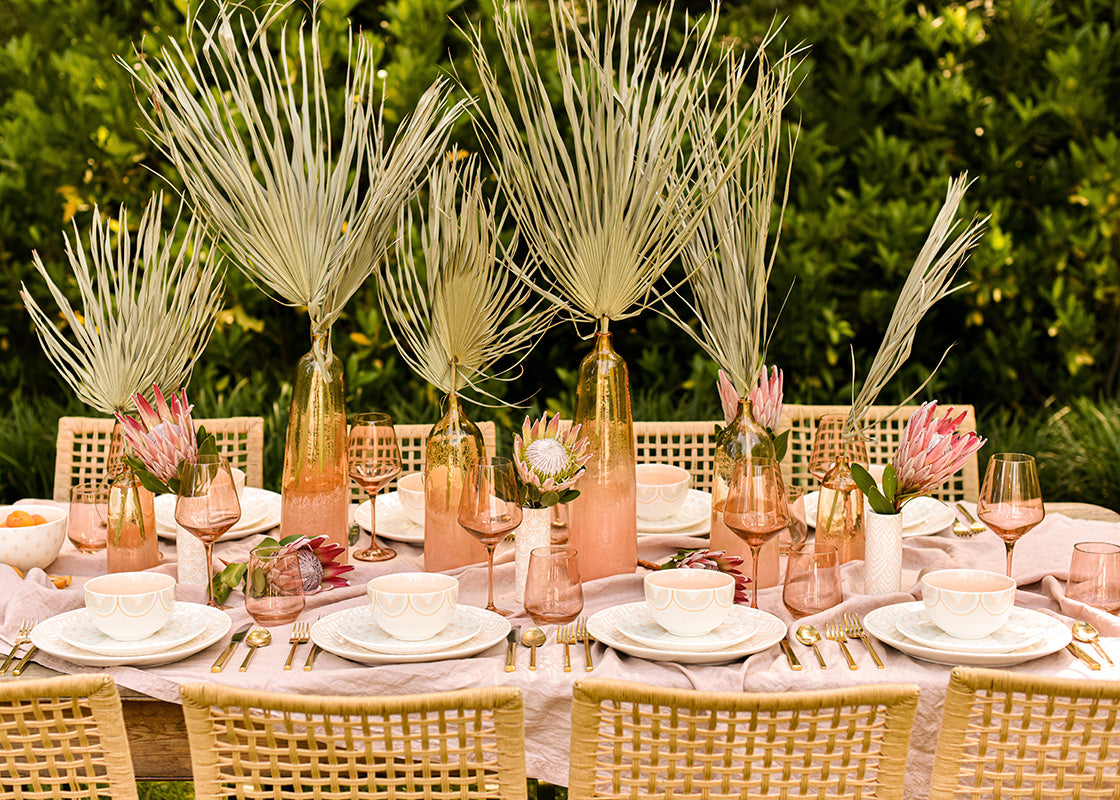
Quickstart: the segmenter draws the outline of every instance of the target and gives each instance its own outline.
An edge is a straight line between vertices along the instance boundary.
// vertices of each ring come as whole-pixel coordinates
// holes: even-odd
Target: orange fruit
[[[7,527],[24,527],[36,524],[32,515],[25,511],[19,510],[11,512],[5,520]]]
[[[38,514],[33,514],[32,517],[34,524],[37,525],[46,524],[46,519],[42,515]]]

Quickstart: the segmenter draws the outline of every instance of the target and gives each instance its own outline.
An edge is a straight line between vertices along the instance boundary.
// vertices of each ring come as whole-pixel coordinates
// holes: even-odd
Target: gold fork
[[[846,659],[850,670],[857,670],[858,666],[845,644],[846,636],[839,623],[835,622],[830,622],[825,625],[825,638],[835,641],[839,644]]]
[[[21,646],[30,642],[30,633],[36,623],[35,619],[28,618],[21,621],[14,644],[10,652],[0,668],[0,674],[6,673]]]
[[[294,656],[299,645],[308,642],[310,637],[310,625],[306,622],[297,622],[293,628],[292,634],[289,640],[291,646],[286,660],[283,667],[284,670],[291,670]]]
[[[572,624],[564,624],[558,628],[556,636],[556,641],[564,644],[564,672],[572,672],[570,653],[570,645],[576,641],[574,630]]]
[[[587,620],[583,617],[579,617],[576,622],[575,636],[577,640],[582,642],[584,646],[586,663],[585,670],[589,672],[594,669],[591,652],[590,645],[592,638],[587,629]]]
[[[863,643],[879,669],[884,669],[885,667],[879,656],[873,647],[864,630],[861,621],[855,614],[846,613],[843,615],[844,629],[847,636],[853,639],[860,639]]]
[[[969,523],[968,527],[971,533],[971,534],[982,533],[988,530],[987,526],[980,522],[958,501],[955,506],[964,514]]]

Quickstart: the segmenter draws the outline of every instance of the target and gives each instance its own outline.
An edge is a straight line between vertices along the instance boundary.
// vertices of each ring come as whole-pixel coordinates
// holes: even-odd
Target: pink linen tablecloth
[[[573,649],[573,673],[562,671],[563,648],[554,643],[554,629],[548,629],[549,644],[539,650],[537,672],[528,671],[528,654],[519,646],[517,672],[504,672],[504,642],[470,659],[371,667],[355,664],[323,651],[312,671],[282,671],[291,625],[273,629],[274,644],[257,652],[249,672],[237,671],[243,647],[220,675],[209,670],[225,641],[175,664],[146,668],[118,667],[105,669],[121,686],[176,703],[180,684],[210,681],[260,690],[314,694],[397,694],[510,684],[523,689],[526,705],[527,764],[529,775],[561,786],[567,784],[571,685],[585,676],[641,681],[662,686],[721,691],[781,691],[818,689],[876,682],[916,683],[922,692],[908,763],[906,797],[925,798],[950,667],[919,661],[877,642],[887,669],[878,671],[860,643],[849,644],[860,668],[848,671],[834,642],[821,643],[831,669],[819,671],[810,651],[794,642],[805,670],[792,673],[777,645],[737,663],[697,666],[645,661],[600,645],[593,647],[595,672],[583,672],[582,651]],[[1076,521],[1054,514],[1018,542],[1014,573],[1020,584],[1017,603],[1055,616],[1086,619],[1096,625],[1115,661],[1120,657],[1120,619],[1063,597],[1072,546],[1079,541],[1120,541],[1120,523]],[[960,540],[947,531],[933,536],[905,539],[904,582],[910,590],[893,595],[873,597],[857,594],[863,566],[858,561],[844,567],[845,604],[808,620],[819,626],[848,610],[861,615],[876,607],[919,598],[919,571],[958,565],[1003,571],[1003,543],[991,533]],[[29,617],[43,618],[83,606],[83,580],[105,571],[104,555],[81,555],[68,542],[49,572],[75,576],[71,587],[58,591],[43,572],[35,569],[23,581],[8,567],[0,566],[0,595],[6,599],[0,618],[0,635],[10,647],[20,620]],[[381,573],[422,570],[421,549],[393,542],[398,558],[377,564],[356,563],[352,586],[309,596],[302,621],[365,603],[365,581]],[[642,600],[643,569],[633,574],[585,583],[585,616],[618,604]],[[1040,674],[1120,679],[1120,667],[1091,672],[1065,651],[1009,669]],[[683,536],[665,535],[639,539],[639,557],[652,561],[662,561],[678,548],[703,546],[705,541]],[[485,564],[459,570],[462,604],[483,606],[486,595]],[[513,598],[512,548],[501,548],[495,574],[498,604],[521,610]],[[790,623],[792,619],[782,604],[780,586],[761,591],[760,606]],[[217,544],[218,557],[243,560],[258,537]],[[40,653],[35,661],[66,673],[99,672]],[[240,595],[234,593],[228,610],[235,629],[249,620]],[[161,542],[165,559],[157,571],[175,574],[174,545]],[[182,586],[178,599],[204,603],[203,587]],[[522,612],[512,622],[524,629],[533,624]],[[307,646],[296,657],[301,665]]]

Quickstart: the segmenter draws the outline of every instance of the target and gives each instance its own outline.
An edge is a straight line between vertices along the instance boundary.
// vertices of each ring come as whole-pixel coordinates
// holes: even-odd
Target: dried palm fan
[[[76,221],[73,240],[64,233],[67,259],[79,290],[81,307],[78,311],[51,277],[37,252],[33,254],[34,263],[59,309],[65,325],[51,318],[22,284],[20,293],[46,355],[82,401],[105,414],[133,411],[133,395],[150,391],[154,383],[169,391],[184,387],[212,332],[221,303],[220,260],[214,256],[213,242],[203,225],[192,216],[180,241],[173,235],[183,216],[184,207],[181,203],[167,233],[163,227],[162,194],[156,194],[146,204],[133,240],[124,206],[115,220],[104,219],[98,209],[94,208],[88,251],[83,249]]]

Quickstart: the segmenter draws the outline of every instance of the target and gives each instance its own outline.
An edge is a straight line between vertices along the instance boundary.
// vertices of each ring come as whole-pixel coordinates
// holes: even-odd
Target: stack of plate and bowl
[[[639,536],[666,534],[693,536],[707,536],[710,531],[711,497],[709,493],[688,488],[692,477],[687,470],[673,465],[660,463],[648,463],[636,465],[637,531]]]

